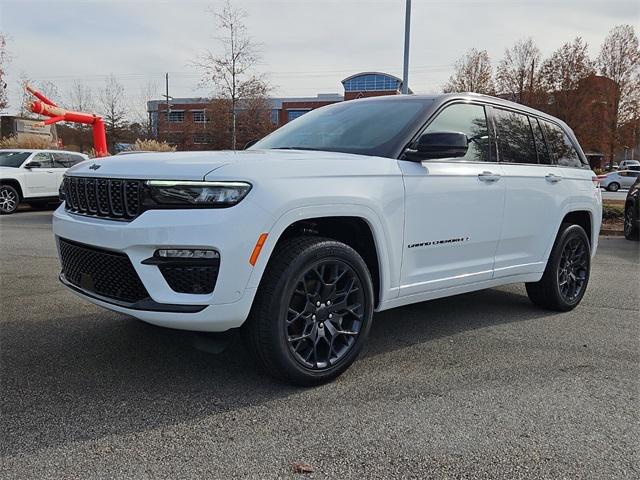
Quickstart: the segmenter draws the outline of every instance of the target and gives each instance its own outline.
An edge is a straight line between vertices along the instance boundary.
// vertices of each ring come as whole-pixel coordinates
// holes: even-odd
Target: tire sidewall
[[[614,182],[612,182],[612,183],[608,185],[607,190],[614,192],[619,190],[620,187],[618,183]]]
[[[313,245],[291,263],[279,280],[275,290],[282,294],[272,299],[269,311],[272,315],[271,333],[278,342],[277,354],[281,357],[276,360],[295,377],[299,377],[301,382],[308,381],[312,383],[335,377],[344,371],[355,359],[361,351],[370,330],[373,311],[373,288],[370,274],[364,261],[351,247],[336,241],[326,240]],[[330,261],[338,260],[352,268],[359,279],[364,290],[365,301],[362,327],[354,345],[350,349],[336,364],[326,370],[316,371],[304,367],[292,354],[286,340],[285,320],[290,298],[300,276],[316,263],[320,261]]]
[[[572,309],[580,303],[587,289],[590,277],[591,263],[591,248],[589,240],[584,230],[579,225],[570,225],[563,230],[554,248],[552,262],[552,270],[553,286],[554,293],[559,303],[564,309],[568,310]],[[571,240],[577,238],[582,240],[587,248],[587,269],[586,278],[582,290],[576,299],[570,302],[566,300],[560,291],[559,278],[559,270],[562,253],[567,243]]]

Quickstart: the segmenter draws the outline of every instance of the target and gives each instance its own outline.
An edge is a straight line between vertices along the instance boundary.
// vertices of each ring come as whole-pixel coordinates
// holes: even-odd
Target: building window
[[[196,123],[206,123],[207,119],[205,110],[194,110],[192,113],[193,117],[193,121]]]
[[[279,116],[280,111],[277,109],[272,109],[271,112],[271,122],[276,125],[280,124],[279,123],[279,119],[280,115]]]
[[[373,91],[398,91],[400,88],[400,80],[392,76],[380,74],[362,74],[345,81],[343,84],[346,92]]]
[[[212,143],[212,135],[206,132],[199,132],[193,134],[192,139],[193,144],[207,144]]]
[[[178,145],[182,143],[184,138],[184,132],[170,132],[166,134],[166,141],[170,144],[174,145]]]
[[[291,121],[303,115],[309,111],[309,109],[292,109],[294,110],[289,110],[287,111],[288,117],[288,121]]]
[[[184,121],[184,111],[170,111],[168,117],[168,122],[173,123],[179,123]],[[166,113],[165,111],[165,119],[167,118]]]

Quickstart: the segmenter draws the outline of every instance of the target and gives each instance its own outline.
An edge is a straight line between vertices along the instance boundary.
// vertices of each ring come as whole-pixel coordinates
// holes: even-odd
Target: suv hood
[[[216,169],[228,163],[233,162],[234,151],[223,151],[209,152],[199,151],[197,152],[154,152],[95,158],[77,164],[67,170],[67,175],[112,178],[152,179],[169,180],[203,180],[206,175]]]
[[[345,158],[366,160],[370,164],[368,157],[332,152],[289,150],[244,150],[238,151],[158,152],[132,154],[92,159],[78,164],[68,169],[67,174],[79,176],[115,178],[174,180],[204,180],[207,175],[225,165],[236,164],[243,169],[250,168],[258,164],[266,168],[283,167],[296,165],[300,168],[300,162],[289,163],[293,160],[312,160],[344,163]],[[326,165],[323,170],[326,174]],[[306,162],[308,167],[310,162]]]

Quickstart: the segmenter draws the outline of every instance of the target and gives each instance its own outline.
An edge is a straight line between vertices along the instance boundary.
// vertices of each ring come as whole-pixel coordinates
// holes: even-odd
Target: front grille
[[[180,293],[201,294],[206,294],[214,291],[219,269],[219,260],[212,265],[200,266],[160,265],[159,268],[169,287],[176,292]]]
[[[59,239],[60,254],[62,266],[62,271],[66,280],[72,284],[84,290],[112,299],[129,303],[134,303],[146,299],[149,295],[137,274],[131,262],[126,254],[102,249],[69,241],[64,239]]]
[[[141,195],[143,187],[142,180],[92,178],[66,176],[63,182],[62,189],[65,195],[65,210],[78,214],[95,216],[105,218],[129,221],[138,216],[142,211]]]

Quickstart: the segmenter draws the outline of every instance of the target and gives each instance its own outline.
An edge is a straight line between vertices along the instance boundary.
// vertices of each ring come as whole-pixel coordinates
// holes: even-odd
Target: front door
[[[399,161],[404,176],[405,190],[405,224],[400,296],[409,295],[463,285],[492,279],[495,253],[500,236],[505,196],[505,187],[501,177],[501,166],[496,163],[484,105],[472,103],[454,103],[444,107],[428,125],[422,133],[433,132],[463,132],[469,139],[469,147],[465,157],[414,162],[403,160]]]
[[[25,189],[24,194],[26,198],[35,197],[48,197],[57,196],[59,184],[55,170],[51,153],[41,152],[33,156],[28,162],[37,162],[41,165],[37,168],[25,169],[24,182]]]

